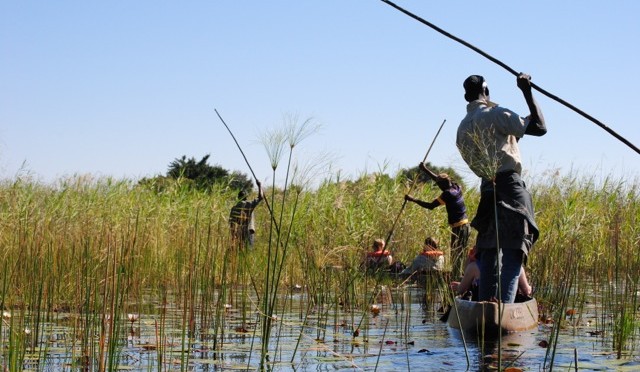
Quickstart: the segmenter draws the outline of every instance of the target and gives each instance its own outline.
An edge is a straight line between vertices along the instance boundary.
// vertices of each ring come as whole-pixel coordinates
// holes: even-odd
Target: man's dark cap
[[[479,93],[485,93],[486,83],[485,79],[480,75],[471,75],[464,81],[463,86],[465,90],[465,94],[464,96],[467,101],[470,102],[477,99]]]
[[[485,83],[485,80],[483,76],[479,75],[471,75],[464,81],[463,86],[465,90],[466,93],[481,93],[483,90],[483,83]]]

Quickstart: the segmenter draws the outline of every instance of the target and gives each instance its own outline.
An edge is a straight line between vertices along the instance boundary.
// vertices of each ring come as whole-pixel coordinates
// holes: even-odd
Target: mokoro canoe
[[[530,330],[538,327],[538,307],[535,299],[531,299],[525,302],[502,304],[502,322],[499,322],[498,302],[485,302],[467,301],[456,297],[454,306],[451,308],[448,320],[449,327],[462,330],[466,333],[483,334],[501,334]]]

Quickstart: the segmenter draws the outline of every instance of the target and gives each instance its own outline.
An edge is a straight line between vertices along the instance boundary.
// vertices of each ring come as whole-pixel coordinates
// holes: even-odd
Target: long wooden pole
[[[519,73],[504,63],[478,48],[471,44],[451,34],[428,21],[408,11],[388,0],[380,0],[383,2],[433,29],[443,35],[469,48],[502,67],[515,76],[519,76]],[[536,89],[537,91],[567,107],[596,124],[632,149],[637,153],[640,154],[640,149],[600,121],[575,106],[543,89],[534,83],[531,83],[532,88]]]
[[[403,203],[399,212],[395,219],[386,239],[385,250],[386,250],[390,243],[396,226],[405,208],[407,203],[407,199],[404,199]],[[445,118],[440,126],[429,147],[422,161],[422,162],[426,162],[426,160],[441,130],[446,122]],[[416,183],[416,179],[414,179],[411,184],[409,190],[406,194],[410,194],[414,187]]]
[[[245,154],[232,131],[216,109],[213,109],[231,136],[244,159],[246,164],[248,167],[255,181],[257,182],[259,181]],[[263,199],[271,217],[271,219],[277,231],[279,234],[280,230],[279,226],[275,218],[271,206],[270,206],[266,197],[263,198]]]

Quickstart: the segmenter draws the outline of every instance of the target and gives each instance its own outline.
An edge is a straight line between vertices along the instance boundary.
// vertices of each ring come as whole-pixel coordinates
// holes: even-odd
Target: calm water
[[[392,292],[395,305],[378,303],[378,311],[348,311],[330,306],[313,308],[307,315],[305,295],[299,293],[280,300],[286,311],[278,315],[271,333],[270,350],[276,350],[270,357],[268,367],[273,370],[322,371],[347,370],[414,371],[457,371],[481,369],[481,361],[495,360],[496,345],[467,338],[466,348],[459,331],[450,328],[440,320],[440,303],[436,300],[424,305],[424,290],[412,286]],[[228,305],[223,318],[224,341],[222,345],[214,343],[216,331],[206,325],[213,321],[199,318],[191,342],[183,330],[183,311],[174,307],[167,308],[166,316],[140,314],[129,319],[125,313],[121,322],[121,339],[117,349],[119,370],[157,370],[160,362],[163,370],[213,371],[257,369],[260,359],[260,326],[256,327],[258,314],[254,312],[243,314],[236,306]],[[617,359],[612,347],[611,335],[595,326],[610,316],[597,313],[596,307],[586,307],[581,313],[568,317],[560,332],[553,362],[553,370],[574,371],[576,357],[580,371],[640,371],[638,332],[639,319],[635,321],[635,339],[623,359]],[[56,313],[49,322],[45,322],[41,328],[41,343],[26,356],[25,370],[71,370],[81,352],[81,338],[78,334],[79,315],[70,313]],[[551,354],[545,343],[551,344],[552,325],[541,324],[537,330],[505,336],[502,340],[503,367],[510,365],[529,371],[550,370]],[[7,361],[8,345],[9,322],[6,318],[2,329],[3,363]],[[96,356],[98,335],[90,335]],[[354,329],[359,329],[359,334],[354,338]],[[218,343],[221,337],[218,329]]]

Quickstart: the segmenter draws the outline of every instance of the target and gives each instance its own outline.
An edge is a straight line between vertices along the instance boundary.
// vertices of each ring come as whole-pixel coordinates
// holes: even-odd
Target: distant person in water
[[[390,251],[385,249],[386,244],[384,239],[379,238],[374,240],[371,251],[367,252],[365,257],[364,264],[365,268],[369,270],[375,270],[380,269],[384,270],[390,268],[393,264],[393,258]]]
[[[438,249],[438,243],[433,238],[429,237],[425,239],[422,250],[415,258],[412,262],[410,266],[403,270],[400,274],[402,276],[406,276],[433,271],[442,271],[444,267],[444,253]]]
[[[247,191],[243,189],[238,194],[238,202],[231,208],[229,219],[230,228],[233,246],[239,248],[247,247],[252,248],[254,244],[255,227],[254,210],[263,199],[264,197],[260,182],[256,181],[258,188],[258,195],[254,200],[250,201],[247,200]]]
[[[423,201],[415,198],[408,194],[405,196],[405,200],[413,202],[427,209],[432,210],[439,206],[444,205],[446,209],[448,217],[448,222],[451,229],[451,239],[450,243],[451,251],[453,277],[456,278],[462,277],[465,252],[469,240],[470,230],[462,189],[457,183],[453,182],[449,176],[445,172],[437,175],[422,162],[418,165],[436,184],[440,188],[442,192],[437,198],[430,202]]]

